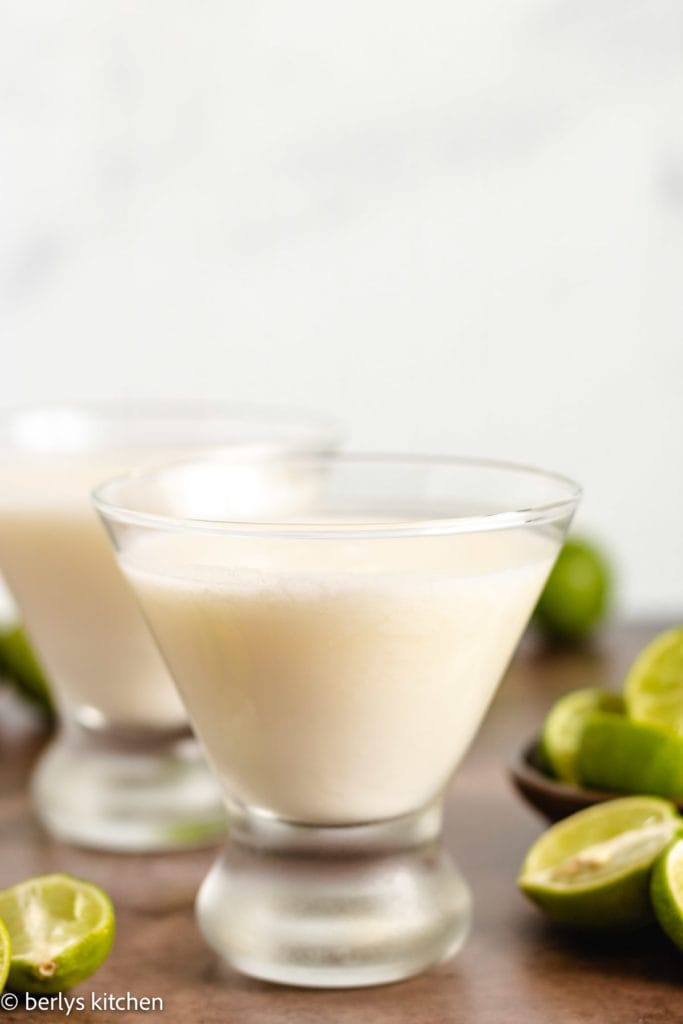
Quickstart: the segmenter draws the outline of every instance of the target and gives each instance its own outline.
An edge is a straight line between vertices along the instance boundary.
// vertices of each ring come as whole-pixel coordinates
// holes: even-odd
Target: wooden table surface
[[[524,852],[542,829],[542,821],[521,803],[508,782],[505,769],[514,751],[539,725],[548,706],[564,691],[584,685],[619,686],[633,653],[663,624],[617,627],[602,639],[599,652],[576,654],[542,654],[527,646],[513,663],[474,746],[456,778],[449,799],[445,840],[471,885],[475,904],[474,927],[459,957],[412,980],[379,988],[350,991],[316,991],[272,986],[241,977],[220,964],[204,944],[194,923],[192,906],[195,893],[215,854],[215,850],[157,856],[101,854],[69,847],[47,837],[33,819],[27,792],[27,774],[44,737],[7,721],[0,723],[0,887],[31,874],[62,870],[94,880],[109,890],[117,911],[118,930],[113,952],[96,976],[70,994],[110,993],[162,997],[163,1012],[75,1010],[69,1018],[82,1024],[150,1020],[199,1024],[214,1022],[324,1024],[331,1022],[450,1024],[561,1024],[565,1022],[654,1024],[683,1021],[683,959],[655,929],[616,938],[578,938],[552,927],[516,890],[515,877]],[[55,1009],[31,1014],[23,1010],[0,1013],[0,1021],[65,1022],[66,1012]]]

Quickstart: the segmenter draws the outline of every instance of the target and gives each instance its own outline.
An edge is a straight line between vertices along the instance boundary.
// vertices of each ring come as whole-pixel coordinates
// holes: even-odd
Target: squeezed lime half
[[[635,927],[645,924],[652,919],[649,887],[651,867],[661,850],[670,843],[682,823],[673,805],[661,799],[645,797],[631,797],[615,800],[583,810],[551,827],[531,848],[522,866],[518,883],[523,892],[553,920],[563,924],[585,928],[606,928]]]
[[[11,943],[11,957],[7,982],[11,990],[35,993],[55,993],[69,988],[90,976],[99,968],[110,951],[114,936],[114,910],[108,895],[96,885],[65,874],[50,874],[29,879],[0,892],[0,917],[5,923]]]

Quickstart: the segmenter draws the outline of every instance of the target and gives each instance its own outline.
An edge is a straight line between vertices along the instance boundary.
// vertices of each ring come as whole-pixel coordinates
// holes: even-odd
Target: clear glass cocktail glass
[[[467,886],[439,842],[445,789],[477,728],[550,571],[579,498],[578,487],[561,476],[513,465],[443,458],[332,455],[274,461],[285,498],[277,515],[244,516],[234,502],[233,465],[218,461],[183,463],[112,481],[95,492],[95,502],[173,675],[224,795],[231,825],[227,848],[202,885],[197,902],[198,921],[208,943],[236,968],[261,979],[307,986],[356,986],[386,982],[410,975],[455,953],[464,939],[471,914]]]
[[[333,446],[335,428],[319,418],[237,407],[144,403],[27,407],[0,416],[0,563],[19,606],[27,630],[49,678],[58,708],[59,730],[40,760],[32,784],[38,815],[51,833],[65,840],[96,847],[125,850],[167,849],[206,841],[225,829],[225,815],[219,791],[193,738],[185,710],[128,585],[116,565],[106,533],[91,505],[90,492],[97,483],[114,474],[156,461],[231,447],[263,456],[270,452],[317,452]],[[254,470],[239,482],[244,511],[269,500],[269,475]]]

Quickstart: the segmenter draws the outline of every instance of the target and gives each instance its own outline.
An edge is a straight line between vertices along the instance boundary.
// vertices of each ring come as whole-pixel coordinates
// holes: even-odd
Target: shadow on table
[[[585,978],[590,974],[598,974],[603,978],[669,983],[679,989],[683,975],[683,956],[673,945],[656,925],[627,932],[600,932],[565,929],[541,920],[537,922],[532,920],[523,930],[534,972],[546,970],[553,974],[560,970]]]

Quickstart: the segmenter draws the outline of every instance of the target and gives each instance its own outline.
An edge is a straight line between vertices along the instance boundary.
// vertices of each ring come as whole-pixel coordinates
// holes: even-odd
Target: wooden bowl
[[[549,777],[541,771],[539,754],[540,748],[540,736],[525,744],[510,765],[509,772],[512,783],[524,799],[542,815],[551,822],[557,821],[589,806],[627,795],[622,793],[593,790],[566,783]],[[683,802],[678,802],[677,806],[683,813]]]

